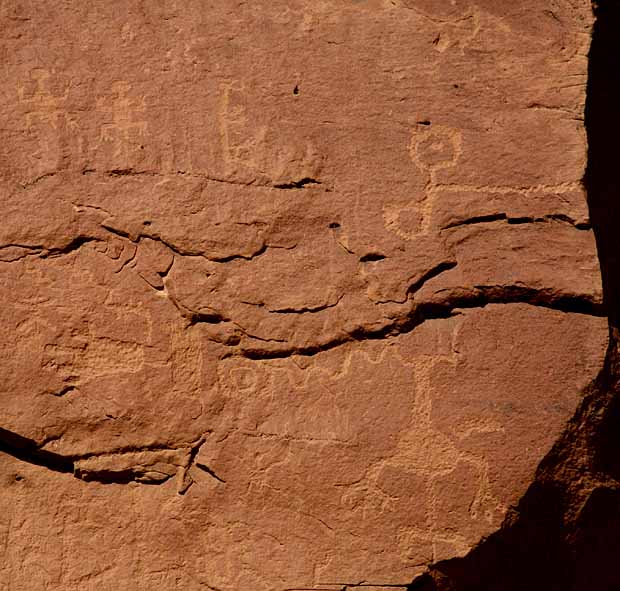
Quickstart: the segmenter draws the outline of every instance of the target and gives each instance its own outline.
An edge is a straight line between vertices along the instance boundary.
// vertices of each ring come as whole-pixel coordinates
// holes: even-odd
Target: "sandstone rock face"
[[[405,0],[213,2],[43,2],[5,2],[0,9],[3,44],[0,249],[1,401],[0,589],[80,591],[170,589],[232,591],[404,586],[434,561],[463,555],[500,526],[508,508],[518,501],[602,364],[608,338],[597,256],[582,184],[586,152],[583,112],[591,17],[587,1],[540,2]]]

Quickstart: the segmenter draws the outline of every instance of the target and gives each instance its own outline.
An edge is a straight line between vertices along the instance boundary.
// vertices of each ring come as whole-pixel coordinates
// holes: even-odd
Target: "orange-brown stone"
[[[84,591],[172,589],[221,591],[405,587],[432,562],[464,555],[500,526],[509,508],[518,502],[601,366],[608,340],[598,259],[582,183],[586,154],[583,114],[591,16],[588,2],[557,0],[550,11],[538,2],[405,0],[212,2],[28,1],[2,3],[0,17],[4,45],[0,158],[0,323],[2,331],[0,430],[0,540],[3,548],[0,589]]]

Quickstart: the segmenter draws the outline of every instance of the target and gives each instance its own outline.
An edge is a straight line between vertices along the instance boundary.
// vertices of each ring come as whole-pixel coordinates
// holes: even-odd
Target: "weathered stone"
[[[1,117],[0,321],[3,329],[1,430],[2,492],[0,530],[5,550],[0,583],[9,590],[215,589],[220,591],[405,587],[432,562],[464,555],[495,530],[531,484],[538,465],[562,432],[603,363],[608,334],[597,254],[582,183],[586,154],[583,113],[591,15],[586,1],[557,0],[549,10],[536,2],[412,0],[142,3],[101,0],[53,5],[37,1],[4,4],[0,10],[6,48]]]

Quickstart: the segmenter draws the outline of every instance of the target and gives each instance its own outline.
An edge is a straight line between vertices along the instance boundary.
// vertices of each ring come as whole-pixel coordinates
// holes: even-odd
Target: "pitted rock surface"
[[[583,114],[592,13],[586,1],[523,2],[407,0],[211,2],[32,2],[4,3],[0,10],[5,53],[1,100],[0,320],[3,332],[0,438],[2,474],[0,588],[9,590],[213,589],[218,591],[405,587],[432,562],[463,555],[500,526],[507,510],[518,501],[602,365],[608,338],[598,259],[582,182],[586,156]]]

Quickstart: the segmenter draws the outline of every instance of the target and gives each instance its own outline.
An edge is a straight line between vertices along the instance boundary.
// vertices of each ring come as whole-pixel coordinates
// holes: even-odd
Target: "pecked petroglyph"
[[[128,4],[121,13],[108,0],[96,0],[86,11],[73,1],[50,10],[39,3],[2,7],[7,54],[3,100],[0,247],[2,360],[0,545],[6,550],[0,582],[14,589],[184,589],[404,588],[431,563],[464,555],[500,528],[573,414],[583,391],[601,368],[607,332],[598,257],[582,179],[586,154],[582,117],[590,13],[575,2],[555,2],[550,15],[533,2],[516,11],[504,3],[441,3],[418,0],[343,3],[265,2],[249,6]]]

